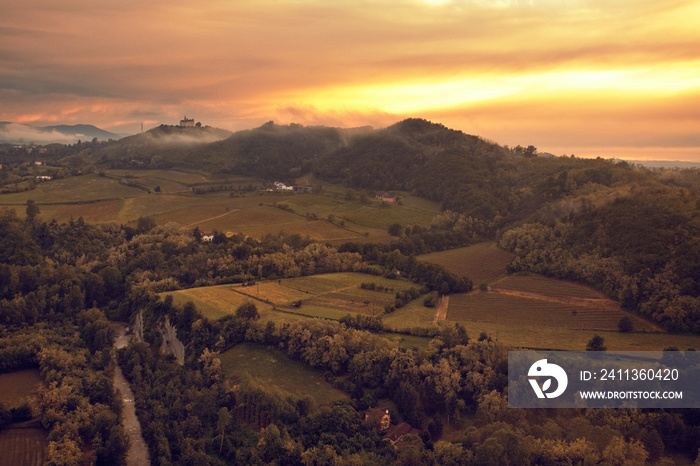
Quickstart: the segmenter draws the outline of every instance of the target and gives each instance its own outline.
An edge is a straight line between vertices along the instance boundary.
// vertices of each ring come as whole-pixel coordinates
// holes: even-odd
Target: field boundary
[[[86,200],[77,201],[55,202],[36,202],[35,204],[38,206],[51,206],[74,205],[78,205],[93,204],[107,201],[111,201],[128,199],[128,197],[117,197],[113,198],[105,198]],[[26,202],[24,203],[4,203],[0,202],[0,205],[7,206],[27,206]]]
[[[195,225],[213,220],[221,218],[230,214],[242,210],[240,209],[233,209],[231,210],[219,215],[205,219],[193,222],[183,226],[187,228]]]

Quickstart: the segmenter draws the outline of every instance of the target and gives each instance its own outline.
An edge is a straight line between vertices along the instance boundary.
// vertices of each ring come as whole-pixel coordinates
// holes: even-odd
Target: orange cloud
[[[700,92],[700,36],[695,18],[700,17],[700,1],[659,2],[654,0],[532,0],[528,2],[472,0],[387,0],[367,3],[345,0],[318,2],[309,0],[213,1],[201,5],[181,0],[146,2],[127,0],[119,3],[29,0],[4,6],[0,26],[6,39],[0,45],[0,119],[9,121],[91,123],[111,129],[137,131],[142,121],[173,123],[186,113],[206,123],[239,130],[272,119],[342,126],[383,125],[408,116],[425,117],[508,144],[531,143],[540,147],[585,141],[592,147],[643,145],[667,148],[700,146],[696,128],[700,126],[697,96]]]

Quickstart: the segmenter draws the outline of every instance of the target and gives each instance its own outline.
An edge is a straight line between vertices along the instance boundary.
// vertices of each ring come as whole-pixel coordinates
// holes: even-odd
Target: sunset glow
[[[0,8],[0,121],[39,124],[93,124],[110,131],[131,133],[163,123],[174,124],[186,113],[204,124],[235,130],[254,127],[266,122],[383,127],[407,117],[421,117],[504,144],[535,145],[542,152],[588,156],[700,160],[700,1],[604,0],[406,0],[370,2],[291,0],[186,2],[181,0],[142,2],[11,0]]]

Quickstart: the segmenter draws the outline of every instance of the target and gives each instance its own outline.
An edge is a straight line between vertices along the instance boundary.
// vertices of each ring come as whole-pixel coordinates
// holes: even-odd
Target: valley
[[[399,456],[421,454],[434,459],[450,453],[469,460],[464,464],[498,464],[487,447],[507,435],[526,445],[521,452],[538,465],[554,441],[569,461],[594,430],[606,433],[585,446],[591,464],[612,459],[612,448],[633,449],[638,457],[692,458],[694,419],[675,413],[633,411],[639,420],[620,425],[620,412],[606,412],[603,419],[581,410],[565,415],[507,409],[508,350],[587,350],[596,339],[607,351],[692,350],[700,347],[698,308],[698,195],[693,173],[659,173],[613,161],[537,156],[535,148],[511,149],[422,120],[411,119],[382,130],[345,133],[335,128],[267,125],[215,141],[178,143],[178,137],[198,135],[196,128],[162,127],[119,141],[50,148],[43,163],[4,161],[0,201],[0,355],[6,375],[38,369],[41,387],[32,405],[52,443],[63,446],[62,455],[118,463],[126,458],[126,435],[111,388],[113,321],[138,326],[143,341],[118,349],[117,362],[133,391],[135,409],[152,462],[167,464],[264,463],[273,450],[295,465],[319,455],[357,459],[360,463],[395,462]],[[391,410],[392,428],[385,432],[361,419],[371,409]],[[178,359],[159,350],[175,341],[185,346]],[[661,436],[669,423],[679,426],[673,438]],[[415,433],[393,438],[394,428]],[[542,435],[544,426],[556,433],[552,439]]]

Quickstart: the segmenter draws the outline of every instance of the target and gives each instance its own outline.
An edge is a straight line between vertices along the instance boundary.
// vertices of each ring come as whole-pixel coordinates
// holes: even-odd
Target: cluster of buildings
[[[272,184],[274,184],[274,191],[285,191],[293,192],[308,193],[312,191],[312,186],[288,186],[280,181],[276,181]],[[271,189],[267,191],[273,191]]]
[[[186,114],[182,120],[180,120],[179,127],[201,127],[201,123],[199,122],[195,123],[194,119],[188,119]]]

